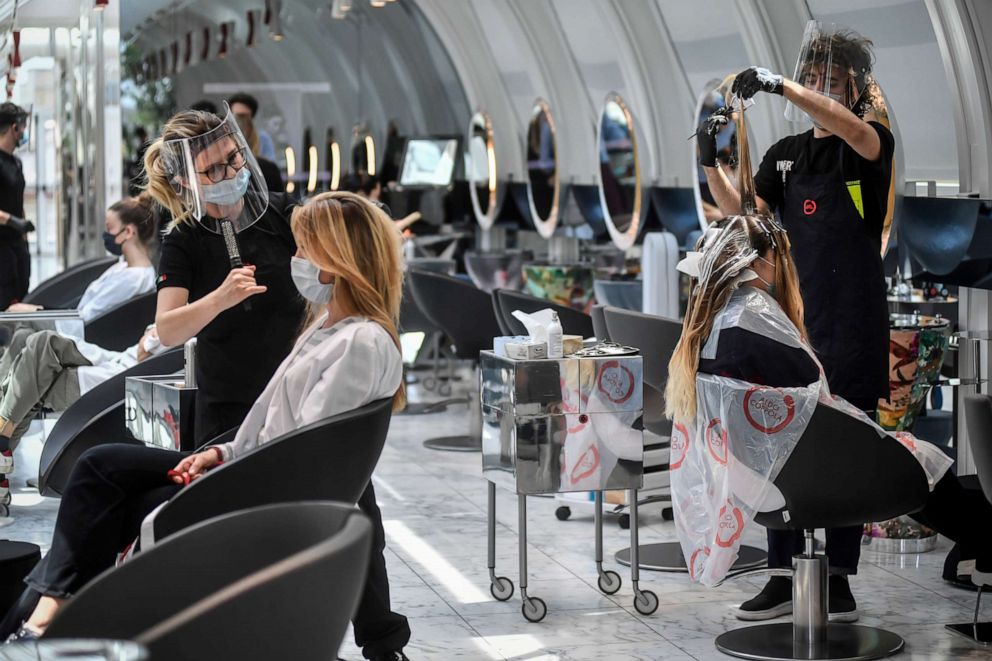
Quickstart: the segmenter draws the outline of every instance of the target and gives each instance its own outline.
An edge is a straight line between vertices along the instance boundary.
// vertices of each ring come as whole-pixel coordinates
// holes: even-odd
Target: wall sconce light
[[[94,9],[97,11],[101,11],[105,9],[109,4],[109,0],[95,0]]]
[[[364,139],[366,149],[367,159],[368,175],[373,178],[376,174],[376,158],[374,141],[371,135],[366,135]]]
[[[258,27],[261,25],[261,12],[258,10],[247,10],[246,14],[247,18],[248,31],[246,41],[246,45],[250,47],[255,45],[256,36]]]
[[[274,41],[281,41],[284,37],[280,16],[282,0],[266,0],[264,20],[265,24],[269,26],[270,35]]]
[[[329,184],[330,190],[334,191],[338,190],[340,182],[341,159],[339,143],[335,141],[331,145],[331,155],[332,159],[331,168],[331,175]]]
[[[331,17],[338,20],[345,19],[352,6],[352,0],[334,0],[331,7]]]
[[[183,63],[184,67],[189,65],[192,55],[192,32],[187,32],[185,36],[185,45],[183,59]]]
[[[210,45],[210,28],[208,26],[203,28],[202,33],[203,38],[200,56],[200,61],[205,61],[209,59]]]
[[[314,145],[310,145],[308,149],[309,173],[307,187],[307,192],[312,193],[315,191],[317,183],[318,159],[317,147]]]
[[[295,184],[292,178],[296,175],[295,152],[291,146],[287,146],[285,149],[287,176],[286,192],[291,193],[295,191]]]

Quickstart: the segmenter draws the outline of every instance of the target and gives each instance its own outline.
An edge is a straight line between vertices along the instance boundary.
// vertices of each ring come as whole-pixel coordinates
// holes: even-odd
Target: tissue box
[[[563,335],[563,352],[565,356],[570,355],[582,349],[583,347],[583,338],[579,335]]]
[[[530,340],[529,336],[496,336],[493,341],[493,351],[497,356],[506,357],[505,345],[508,343],[515,343],[526,342]]]
[[[547,343],[543,342],[529,340],[521,342],[509,342],[504,345],[504,349],[507,357],[516,360],[528,360],[548,358]]]

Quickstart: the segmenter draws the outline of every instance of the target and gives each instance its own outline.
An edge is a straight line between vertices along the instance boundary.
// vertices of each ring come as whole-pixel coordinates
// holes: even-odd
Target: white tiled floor
[[[605,528],[606,567],[619,572],[625,581],[619,593],[609,597],[596,589],[592,512],[573,508],[573,518],[563,522],[554,517],[555,501],[547,498],[529,498],[529,594],[546,600],[550,612],[545,620],[537,624],[526,622],[520,614],[515,496],[498,491],[497,570],[518,585],[514,598],[504,604],[490,597],[486,553],[486,484],[480,475],[479,454],[429,452],[420,445],[426,437],[467,432],[468,417],[462,405],[441,414],[394,417],[386,449],[374,478],[387,532],[387,556],[394,609],[410,618],[413,637],[406,651],[410,659],[539,659],[543,660],[626,659],[728,659],[714,649],[713,638],[722,631],[742,626],[728,610],[759,589],[762,578],[736,580],[714,590],[691,584],[686,575],[642,572],[641,587],[658,593],[661,605],[653,616],[641,616],[633,609],[628,570],[611,561],[613,552],[629,544],[628,533],[607,517]],[[893,556],[866,552],[852,585],[863,614],[860,622],[893,630],[906,638],[908,647],[899,659],[991,659],[991,654],[945,632],[943,623],[970,620],[974,594],[948,586],[939,578],[946,544],[936,551],[918,556]],[[5,538],[30,540],[47,547],[57,504],[23,488],[15,495],[16,517],[0,534]],[[645,506],[642,510],[641,542],[675,540],[674,524],[662,520],[657,509]],[[341,657],[354,661],[362,657],[349,637],[341,650]],[[748,530],[748,542],[763,547],[763,529]],[[27,441],[18,452],[26,455],[37,448]],[[411,399],[435,399],[413,391]]]

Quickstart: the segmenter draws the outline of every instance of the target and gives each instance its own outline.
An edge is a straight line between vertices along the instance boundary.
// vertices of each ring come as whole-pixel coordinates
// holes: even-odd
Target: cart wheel
[[[521,608],[523,616],[530,622],[539,622],[544,619],[547,613],[547,608],[545,603],[542,599],[535,597],[528,597],[523,603]]]
[[[435,388],[437,384],[436,378],[432,377],[425,377],[422,381],[423,387],[429,391],[434,391]]]
[[[450,397],[452,390],[451,384],[446,382],[438,385],[438,389],[437,390],[438,394],[445,397]]]
[[[651,615],[656,611],[659,605],[659,600],[656,594],[648,589],[643,591],[639,591],[634,601],[634,606],[637,612],[643,615]]]
[[[609,595],[615,594],[620,588],[622,584],[622,580],[618,573],[608,570],[599,575],[598,580],[598,586],[601,591],[606,594]]]
[[[5,517],[9,517],[10,513],[9,508],[9,506],[5,504],[1,505],[0,506],[0,512],[3,512],[0,516]]]
[[[630,518],[629,514],[621,514],[618,518],[618,523],[620,528],[626,530],[630,528]]]
[[[514,592],[514,585],[511,579],[502,576],[496,577],[495,582],[492,582],[490,586],[490,591],[493,597],[500,601],[505,601],[511,598]]]
[[[566,506],[561,506],[556,509],[555,514],[556,518],[561,521],[565,521],[569,519],[571,514],[570,507]]]
[[[664,508],[662,511],[662,516],[663,520],[668,521],[674,521],[674,512],[672,508]]]

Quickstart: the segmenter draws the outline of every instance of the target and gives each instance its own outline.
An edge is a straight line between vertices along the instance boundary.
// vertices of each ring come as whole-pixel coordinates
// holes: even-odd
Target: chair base
[[[981,622],[977,623],[968,622],[966,623],[944,625],[946,629],[975,643],[987,647],[992,645],[992,622]]]
[[[407,403],[406,407],[401,411],[398,412],[394,415],[419,415],[437,413],[443,412],[447,410],[448,406],[456,404],[463,404],[469,401],[465,398],[450,398],[432,402],[425,402]]]
[[[717,637],[715,643],[718,650],[731,656],[762,661],[807,660],[811,659],[857,661],[883,658],[897,653],[904,648],[904,639],[891,632],[871,627],[845,624],[831,624],[827,626],[827,641],[816,651],[793,647],[793,623],[785,622],[746,627],[726,632]]]
[[[463,436],[453,436],[439,437],[426,440],[423,444],[424,447],[432,450],[458,452],[481,452],[482,447],[481,440],[482,439],[467,435]]]
[[[680,544],[676,542],[639,544],[639,567],[643,570],[687,573],[688,571]],[[730,571],[736,571],[763,567],[767,562],[767,554],[758,548],[742,545],[739,552],[739,556]],[[614,557],[618,564],[629,567],[631,563],[630,554],[630,547],[617,551]]]

